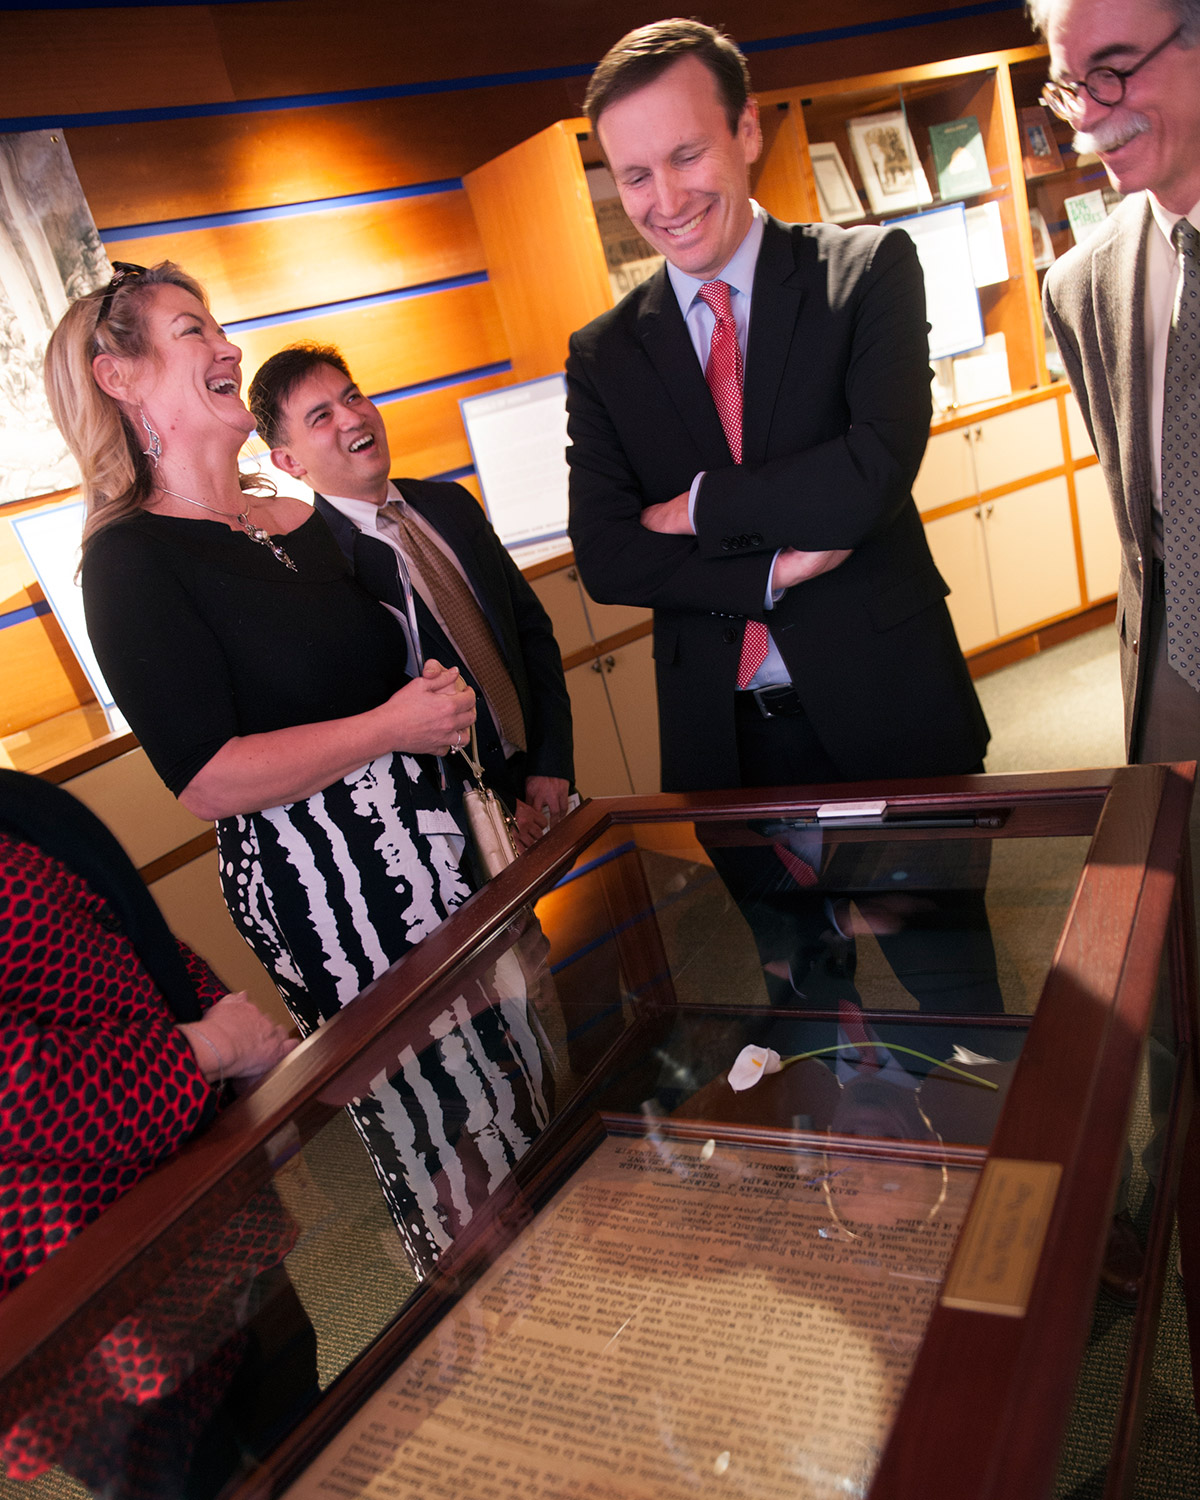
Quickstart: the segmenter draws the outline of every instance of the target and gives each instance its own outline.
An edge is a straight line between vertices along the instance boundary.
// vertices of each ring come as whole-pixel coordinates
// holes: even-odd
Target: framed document
[[[1028,178],[1061,170],[1062,162],[1049,114],[1043,106],[1035,105],[1020,109],[1019,114],[1024,174]]]
[[[568,472],[566,460],[566,376],[557,374],[459,400],[459,406],[488,515],[504,546],[510,550],[566,535],[568,508]]]
[[[477,1495],[518,1480],[522,1495],[644,1495],[677,1500],[693,1495],[748,1494],[767,1500],[803,1494],[864,1494],[894,1418],[978,1176],[977,1167],[912,1157],[773,1148],[768,1133],[692,1130],[609,1116],[607,1133],[535,1216],[491,1261],[286,1494],[288,1500],[388,1494],[420,1475],[422,1494]],[[825,1485],[795,1490],[796,1472],[824,1475]]]
[[[902,225],[915,243],[925,280],[928,319],[930,324],[929,344],[931,361],[980,347],[984,341],[984,326],[974,272],[964,204],[959,202],[925,213],[887,222]]]
[[[861,218],[864,212],[857,191],[836,145],[829,142],[815,142],[810,145],[810,154],[822,220],[826,222],[845,222]]]
[[[872,213],[883,214],[932,202],[932,196],[903,110],[852,118],[846,122],[853,151],[868,197]]]

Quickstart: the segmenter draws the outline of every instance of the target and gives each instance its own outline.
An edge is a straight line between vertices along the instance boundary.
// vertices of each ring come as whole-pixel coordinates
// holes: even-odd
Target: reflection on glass
[[[883,1163],[859,1157],[679,1139],[660,1133],[608,1138],[417,1348],[308,1472],[286,1492],[291,1500],[350,1494],[516,1494],[536,1500],[572,1493],[608,1497],[839,1497],[864,1494],[890,1427],[974,1182],[974,1171],[936,1161]]]

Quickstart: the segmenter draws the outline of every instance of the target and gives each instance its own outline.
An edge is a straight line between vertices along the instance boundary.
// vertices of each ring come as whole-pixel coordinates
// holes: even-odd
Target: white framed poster
[[[925,281],[928,320],[930,325],[929,350],[931,361],[979,348],[984,342],[984,324],[973,269],[964,205],[961,201],[921,214],[887,222],[904,228],[915,244]]]
[[[98,699],[112,721],[117,716],[114,700],[97,662],[86,628],[82,592],[76,578],[79,561],[85,513],[84,501],[78,500],[11,517],[10,524],[34,571],[41,589]]]
[[[568,511],[568,486],[565,376],[560,373],[458,400],[487,514],[503,545],[509,550],[566,536]]]

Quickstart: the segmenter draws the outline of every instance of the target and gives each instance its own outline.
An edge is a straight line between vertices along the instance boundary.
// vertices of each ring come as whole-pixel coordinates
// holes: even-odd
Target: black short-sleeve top
[[[322,518],[315,513],[294,531],[275,538],[297,566],[293,573],[264,546],[221,522],[144,513],[104,529],[90,542],[83,561],[82,582],[88,631],[100,666],[117,703],[166,785],[177,794],[230,738],[356,715],[377,706],[407,681],[405,639],[398,621],[353,578],[348,564]]]

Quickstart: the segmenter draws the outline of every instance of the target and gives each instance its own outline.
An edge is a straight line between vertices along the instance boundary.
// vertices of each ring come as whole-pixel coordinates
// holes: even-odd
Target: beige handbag
[[[489,880],[515,859],[519,851],[514,824],[497,794],[483,780],[483,768],[479,762],[476,731],[471,727],[469,747],[457,747],[457,753],[467,762],[473,783],[463,787],[463,803],[477,863]]]

